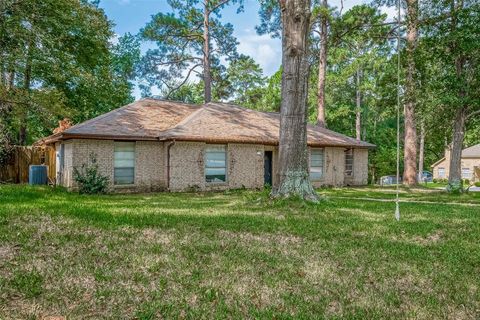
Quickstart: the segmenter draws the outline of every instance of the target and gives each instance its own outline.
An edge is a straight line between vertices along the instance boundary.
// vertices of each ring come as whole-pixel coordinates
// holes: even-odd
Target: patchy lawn
[[[166,194],[82,196],[48,188],[33,188],[22,186],[0,186],[0,318],[41,318],[45,316],[65,316],[69,318],[132,318],[147,319],[162,318],[353,318],[363,319],[410,318],[430,319],[435,318],[474,319],[480,317],[480,198],[477,193],[457,197],[429,190],[402,190],[402,199],[414,201],[401,203],[402,221],[393,220],[394,203],[377,201],[381,199],[393,199],[392,189],[357,188],[320,190],[328,198],[317,206],[298,202],[269,202],[265,193],[248,191],[204,194]]]

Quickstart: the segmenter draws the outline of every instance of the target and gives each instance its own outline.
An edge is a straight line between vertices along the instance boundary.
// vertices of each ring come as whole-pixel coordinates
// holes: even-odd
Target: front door
[[[264,185],[267,186],[272,186],[272,151],[265,151],[264,156]]]

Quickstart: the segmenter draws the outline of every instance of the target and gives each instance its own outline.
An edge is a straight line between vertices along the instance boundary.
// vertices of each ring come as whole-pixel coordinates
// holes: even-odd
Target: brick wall
[[[135,146],[136,154],[135,179],[136,191],[148,192],[151,191],[161,191],[166,189],[167,185],[165,171],[165,148],[163,142],[153,141],[137,141]]]
[[[230,188],[239,188],[243,187],[250,188],[262,188],[264,184],[264,145],[239,144],[228,144],[228,154],[227,158],[228,166],[228,184]]]
[[[210,184],[205,182],[204,169],[205,164],[204,151],[208,144],[199,142],[184,142],[166,143],[155,141],[137,141],[135,148],[135,184],[131,186],[113,186],[114,164],[114,141],[108,140],[73,139],[63,142],[65,146],[65,159],[63,185],[69,188],[75,188],[75,183],[73,179],[73,167],[79,167],[89,159],[89,155],[93,152],[96,156],[99,167],[100,173],[108,177],[110,191],[125,192],[144,192],[165,190],[168,186],[171,191],[202,190],[223,190],[231,188],[262,188],[264,183],[264,150],[273,151],[272,169],[274,186],[278,186],[278,147],[248,144],[227,144],[227,182]],[[320,181],[313,182],[315,188],[324,185],[340,186],[345,184],[344,170],[345,166],[345,159],[344,148],[325,147],[324,178]],[[354,176],[349,180],[349,184],[358,185],[366,184],[368,175],[368,150],[356,149],[354,153]],[[170,167],[168,168],[167,150],[170,143]],[[166,179],[169,174],[170,180],[169,186]]]
[[[85,163],[90,163],[90,154],[94,154],[96,158],[100,174],[109,178],[109,190],[121,192],[143,192],[163,190],[166,188],[166,182],[164,168],[164,146],[163,142],[151,141],[138,141],[135,145],[135,180],[134,185],[130,185],[114,186],[114,141],[110,140],[74,139],[65,141],[65,154],[64,177],[63,186],[75,189],[76,184],[73,178],[73,168],[79,168]]]
[[[352,185],[366,185],[368,182],[368,149],[354,149],[354,165],[353,172]]]
[[[170,148],[170,190],[174,191],[197,190],[221,190],[244,187],[249,188],[259,188],[263,187],[263,152],[264,148],[262,145],[240,144],[227,144],[227,181],[224,183],[212,183],[210,184],[205,182],[204,169],[205,164],[204,151],[208,144],[196,142],[177,142]]]

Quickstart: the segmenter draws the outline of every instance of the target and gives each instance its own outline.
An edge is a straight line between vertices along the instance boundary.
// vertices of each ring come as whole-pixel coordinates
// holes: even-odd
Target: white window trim
[[[446,171],[444,167],[438,167],[437,171],[438,175],[439,176],[437,177],[442,179],[446,177]],[[440,173],[442,170],[442,174]]]
[[[355,159],[355,152],[354,148],[347,148],[344,153],[345,155],[345,161],[344,176],[349,178],[353,178],[355,173],[355,165],[354,167]],[[352,162],[351,166],[352,166],[351,170],[351,174],[349,176],[347,173],[347,169],[346,158],[348,150],[351,150],[352,158]]]
[[[137,154],[136,141],[128,141],[116,140],[115,139],[114,144],[113,171],[113,179],[112,183],[115,188],[124,188],[135,187],[136,183],[136,166],[137,162],[136,160]],[[118,142],[129,142],[133,143],[134,147],[134,152],[133,150],[134,155],[133,172],[133,182],[128,184],[121,184],[115,183],[115,143],[117,143]]]
[[[204,165],[203,167],[204,171],[204,175],[203,173],[204,180],[207,185],[223,185],[228,184],[229,175],[228,174],[228,145],[222,144],[206,144],[204,150]],[[206,177],[207,161],[207,151],[210,147],[224,147],[225,153],[225,181],[207,181]]]
[[[315,181],[313,182],[319,181],[323,181],[325,178],[325,148],[310,148],[309,157],[308,162],[309,160],[309,177],[310,181]],[[322,174],[320,178],[314,179],[310,176],[312,166],[311,165],[311,159],[312,151],[314,151],[315,150],[321,150],[322,152],[322,170],[321,172]],[[320,168],[318,167],[313,167],[316,168]]]

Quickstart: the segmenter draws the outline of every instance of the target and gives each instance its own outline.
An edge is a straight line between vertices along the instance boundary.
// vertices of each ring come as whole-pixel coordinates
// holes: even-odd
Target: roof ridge
[[[201,113],[205,110],[205,105],[200,105],[200,107],[196,110],[183,119],[175,125],[172,127],[162,132],[163,133],[171,131],[175,131],[186,125],[187,123],[191,121],[195,118]]]

